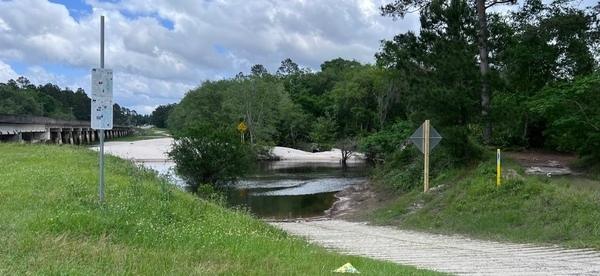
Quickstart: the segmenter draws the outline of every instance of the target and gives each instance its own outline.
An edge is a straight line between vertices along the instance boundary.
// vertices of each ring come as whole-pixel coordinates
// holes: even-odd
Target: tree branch
[[[579,108],[580,110],[583,114],[587,123],[591,126],[597,131],[600,131],[600,130],[596,125],[592,124],[582,107],[576,100],[572,100]]]
[[[497,4],[513,3],[517,1],[511,0],[495,0],[497,1],[492,1],[490,4],[485,6],[485,9],[487,9]]]

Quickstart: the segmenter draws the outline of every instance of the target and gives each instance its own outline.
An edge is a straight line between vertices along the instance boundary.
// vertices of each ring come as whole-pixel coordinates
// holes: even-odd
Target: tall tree
[[[283,61],[282,61],[281,65],[276,72],[276,76],[281,77],[287,76],[300,73],[301,71],[298,65],[289,58],[288,58]]]
[[[487,144],[492,137],[492,123],[490,119],[490,94],[488,81],[489,65],[488,28],[487,30],[487,9],[495,5],[507,3],[513,4],[517,2],[516,0],[474,0],[474,5],[477,13],[478,25],[479,64],[481,75],[481,112],[483,121],[485,125],[483,135],[484,140]],[[390,16],[395,19],[404,17],[407,13],[414,11],[420,11],[430,5],[431,1],[425,0],[396,0],[392,3],[380,7],[381,14],[385,16]]]
[[[515,4],[517,0],[494,0],[490,1],[480,0],[476,0],[476,8],[479,26],[478,31],[478,36],[481,79],[482,77],[481,86],[481,91],[482,113],[484,124],[485,123],[483,137],[485,143],[489,143],[492,138],[492,122],[490,118],[490,114],[491,110],[490,106],[490,96],[488,76],[489,70],[489,57],[487,17],[486,10],[494,5],[506,3]]]
[[[283,85],[274,76],[270,75],[259,65],[252,66],[252,74],[248,76],[239,77],[235,79],[235,85],[231,91],[231,96],[227,98],[230,102],[229,106],[235,114],[239,114],[248,127],[247,131],[249,134],[250,142],[254,144],[259,141],[271,141],[276,135],[275,125],[277,124],[279,113],[278,107],[280,102],[285,95]]]
[[[151,117],[151,123],[157,127],[162,128],[168,128],[167,121],[169,114],[173,108],[177,106],[178,105],[174,103],[172,104],[164,105],[160,105],[152,112]]]
[[[169,129],[175,132],[184,130],[191,126],[197,122],[201,122],[209,124],[216,128],[229,126],[233,128],[239,121],[241,114],[234,112],[228,104],[228,91],[236,89],[235,81],[229,80],[219,80],[217,81],[205,81],[198,87],[187,92],[183,99],[170,112],[167,122]]]
[[[405,34],[396,35],[392,41],[382,41],[381,50],[375,54],[378,67],[382,68],[383,72],[382,83],[377,87],[380,91],[378,98],[380,111],[380,123],[383,129],[386,121],[395,121],[398,119],[406,120],[411,113],[415,110],[416,97],[428,83],[421,76],[426,71],[426,67],[421,60],[422,53],[419,38],[414,32],[410,31]],[[397,109],[393,109],[389,105],[395,99],[402,103]],[[388,111],[395,110],[395,116],[390,118]]]
[[[25,77],[24,76],[20,76],[16,81],[21,89],[31,88],[31,84],[29,80]],[[35,86],[32,87],[35,88]]]
[[[421,28],[418,36],[411,32],[395,36],[393,41],[384,41],[381,52],[377,55],[378,63],[385,68],[398,71],[397,75],[402,76],[409,85],[402,94],[402,100],[406,105],[406,117],[416,125],[420,124],[426,119],[431,119],[445,134],[445,144],[451,145],[451,155],[464,161],[472,159],[473,148],[469,141],[468,126],[478,121],[478,100],[480,84],[480,73],[477,67],[477,42],[476,17],[472,8],[464,0],[436,0],[429,3],[420,13]]]
[[[264,66],[260,64],[256,64],[251,67],[251,75],[253,75],[259,77],[267,76],[269,74],[267,70]]]
[[[369,65],[365,66],[361,65],[345,73],[344,80],[336,83],[334,87],[328,94],[333,104],[332,108],[335,115],[340,136],[347,137],[354,137],[360,134],[369,132],[374,128],[376,120],[376,115],[375,111],[377,106],[374,87],[376,75],[374,67]]]
[[[504,34],[492,40],[495,45],[496,51],[493,58],[502,80],[504,88],[496,94],[493,103],[495,107],[495,121],[499,128],[496,143],[535,147],[542,147],[545,143],[544,132],[553,122],[546,119],[550,117],[539,116],[540,112],[532,112],[530,108],[532,99],[545,96],[546,87],[562,82],[570,82],[575,79],[592,74],[595,68],[594,47],[600,43],[596,26],[594,12],[573,7],[569,0],[545,4],[538,0],[525,1],[520,9],[512,13],[503,22],[492,20],[491,30],[505,29]]]

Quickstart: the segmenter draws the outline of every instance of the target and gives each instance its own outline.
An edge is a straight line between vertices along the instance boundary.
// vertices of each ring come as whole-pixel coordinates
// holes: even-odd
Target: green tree
[[[590,166],[600,164],[600,108],[597,104],[600,100],[600,73],[591,76],[581,77],[571,82],[558,83],[547,87],[529,101],[529,108],[531,112],[545,119],[548,123],[547,129],[543,133],[547,138],[554,149],[565,151],[575,151],[582,157],[587,157]]]
[[[366,155],[367,158],[371,160],[386,160],[398,151],[404,150],[408,143],[408,139],[417,127],[408,121],[398,120],[397,122],[388,126],[374,134],[364,138],[359,143],[359,150]]]
[[[285,94],[280,101],[279,108],[280,119],[277,128],[278,136],[276,140],[277,144],[282,146],[286,146],[294,148],[304,148],[309,139],[308,133],[310,128],[311,122],[314,121],[310,112],[304,109],[302,104],[298,101],[299,95],[304,94],[307,89],[307,84],[304,80],[308,74],[313,74],[307,69],[301,68],[294,62],[290,58],[283,60],[275,75],[283,85]]]
[[[536,0],[528,1],[517,11],[510,15],[510,20],[502,19],[490,25],[500,30],[498,40],[495,61],[503,87],[494,97],[493,105],[495,111],[493,115],[498,135],[493,143],[501,145],[516,145],[526,147],[541,147],[545,145],[545,137],[543,133],[552,122],[529,109],[531,99],[544,98],[545,88],[561,82],[571,82],[573,79],[591,75],[595,67],[593,53],[595,46],[600,42],[592,11],[587,11],[572,7],[568,1],[561,1],[548,5]]]
[[[284,86],[278,79],[271,75],[260,65],[256,65],[252,67],[252,74],[248,76],[242,76],[235,79],[235,84],[229,92],[228,101],[228,107],[234,114],[238,114],[243,120],[248,128],[247,132],[249,135],[250,143],[254,145],[258,142],[271,142],[277,135],[276,127],[280,115],[278,106],[287,95],[284,91]]]
[[[280,102],[279,107],[280,120],[278,124],[278,129],[279,137],[277,141],[278,145],[296,148],[300,147],[300,143],[307,142],[308,138],[308,134],[311,124],[310,115],[303,111],[300,105],[295,103],[287,95],[282,98]]]
[[[0,113],[15,114],[40,116],[53,117],[65,119],[71,118],[64,113],[64,109],[60,102],[53,98],[38,91],[35,87],[30,84],[24,85],[22,89],[13,84],[0,84],[0,98],[2,98],[2,104],[0,104]],[[26,78],[20,78],[21,82],[28,82]]]
[[[150,122],[154,125],[159,128],[166,128],[168,127],[167,122],[170,111],[178,105],[174,103],[173,104],[161,105],[160,105],[152,112]]]
[[[387,126],[388,118],[400,118],[406,121],[406,116],[403,116],[405,108],[401,99],[402,93],[409,90],[408,78],[404,75],[405,71],[401,70],[395,70],[392,68],[383,68],[379,63],[376,69],[374,83],[375,97],[377,105],[377,121],[379,125],[379,130],[383,130]]]
[[[217,190],[221,190],[237,180],[247,172],[251,171],[256,155],[252,153],[251,146],[241,143],[238,133],[233,129],[220,127],[215,129],[212,125],[204,123],[195,123],[176,136],[169,155],[176,164],[175,171],[186,183],[192,192],[196,193],[201,185],[208,184]]]
[[[477,38],[476,17],[468,2],[460,0],[445,1],[440,0],[431,2],[420,11],[421,28],[418,36],[414,33],[410,32],[396,36],[393,41],[384,41],[381,52],[377,56],[379,66],[399,71],[394,74],[402,77],[405,84],[410,84],[403,87],[401,100],[406,106],[406,118],[417,126],[427,119],[431,119],[441,133],[444,133],[445,144],[457,145],[450,155],[457,161],[465,162],[477,156],[475,146],[469,138],[469,126],[478,122],[480,118],[479,98],[481,90],[480,75],[477,59]]]
[[[242,115],[238,112],[235,112],[231,109],[229,96],[233,94],[227,91],[233,91],[236,87],[235,81],[229,80],[219,80],[217,81],[204,81],[198,88],[188,91],[182,100],[171,111],[167,120],[167,125],[171,131],[175,132],[185,131],[185,129],[198,122],[211,125],[215,128],[224,127],[230,127],[234,129]]]
[[[327,93],[332,103],[332,112],[334,112],[337,123],[338,136],[349,137],[355,137],[363,133],[370,132],[376,125],[376,112],[377,104],[375,94],[375,82],[376,76],[374,66],[366,65],[368,66],[356,66],[353,70],[345,72],[345,77],[342,81],[336,82],[332,90]]]
[[[358,142],[356,138],[346,137],[335,142],[334,147],[340,149],[341,155],[340,162],[345,166],[347,163],[348,158],[349,158],[357,151],[358,147]]]
[[[282,61],[281,65],[276,72],[276,76],[280,77],[280,78],[301,73],[302,71],[298,65],[289,58],[288,58],[283,61]]]
[[[74,93],[70,94],[71,98],[72,98],[70,106],[64,106],[69,109],[70,109],[77,120],[86,121],[91,121],[91,99],[87,95],[83,88],[78,88]]]
[[[467,4],[474,7],[477,17],[477,37],[479,52],[479,63],[481,78],[480,82],[481,96],[481,112],[483,121],[485,125],[483,134],[484,142],[489,142],[492,137],[492,124],[489,117],[491,110],[489,85],[488,84],[489,63],[488,28],[487,9],[495,5],[508,3],[515,4],[516,0],[475,0]],[[393,17],[395,19],[402,18],[408,13],[412,11],[421,11],[430,9],[430,6],[439,5],[439,1],[415,0],[395,0],[394,2],[380,7],[381,14]]]
[[[0,112],[15,114],[31,115],[48,117],[71,120],[89,121],[91,114],[91,101],[83,88],[78,88],[75,92],[67,87],[63,89],[56,85],[49,83],[37,86],[31,84],[27,78],[21,76],[16,81],[11,79],[5,84],[0,82],[0,95],[4,101],[0,105]],[[117,104],[113,110],[115,119],[115,124],[131,124],[133,116],[138,113],[133,110],[122,107]]]
[[[335,120],[331,117],[319,117],[313,124],[309,135],[312,141],[317,144],[318,149],[322,150],[326,150],[330,149],[332,145],[336,138],[336,129]]]

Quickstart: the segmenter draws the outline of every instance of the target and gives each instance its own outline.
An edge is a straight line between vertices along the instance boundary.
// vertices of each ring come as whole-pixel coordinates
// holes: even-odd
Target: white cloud
[[[16,79],[16,77],[15,77],[17,74],[9,65],[5,63],[0,60],[0,82],[5,82],[9,80],[10,79]]]
[[[99,65],[100,40],[99,35],[100,16],[105,15],[106,32],[105,67],[115,70],[115,89],[119,88],[120,97],[114,96],[117,103],[130,108],[134,106],[144,108],[137,112],[146,113],[148,108],[179,101],[188,90],[200,84],[203,80],[234,76],[238,71],[248,72],[253,64],[262,64],[271,72],[275,71],[283,59],[290,58],[301,66],[319,70],[320,63],[336,58],[355,59],[364,63],[373,61],[381,39],[390,39],[396,34],[415,28],[418,23],[414,16],[402,21],[395,21],[379,15],[378,7],[388,2],[384,0],[279,1],[237,0],[191,1],[126,0],[116,1],[85,0],[93,8],[87,13],[43,0],[0,1],[0,67],[0,77],[17,78],[16,73],[10,67],[11,62],[17,61],[29,68],[26,73],[32,82],[62,84],[74,88],[81,87],[89,91],[89,77],[73,76],[67,72],[50,72],[48,67],[70,68],[87,71]],[[166,27],[160,24],[165,21],[172,22]],[[70,12],[76,12],[77,21]]]
[[[56,74],[55,73],[46,71],[42,66],[34,66],[28,67],[24,75],[32,84],[36,84],[43,85],[47,83],[51,83],[57,85],[58,85],[62,88],[68,87],[73,90],[74,90],[80,87],[68,86],[69,83],[67,79],[64,75]]]

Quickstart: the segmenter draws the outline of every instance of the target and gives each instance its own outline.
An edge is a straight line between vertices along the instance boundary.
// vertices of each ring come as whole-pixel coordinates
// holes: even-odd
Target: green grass
[[[442,185],[440,189],[435,189],[427,194],[417,191],[405,194],[393,200],[384,208],[377,211],[373,220],[379,223],[396,225],[406,228],[441,233],[458,233],[485,239],[543,244],[555,244],[571,247],[600,249],[600,194],[597,190],[572,188],[567,181],[551,181],[545,176],[525,176],[522,168],[513,160],[503,158],[503,172],[512,171],[514,177],[503,179],[500,186],[496,186],[496,160],[491,156],[488,160],[470,168],[447,173],[433,180],[433,186]]]
[[[98,203],[98,178],[99,157],[97,153],[82,147],[47,145],[0,144],[0,246],[0,275],[248,275],[331,275],[332,270],[350,261],[364,275],[440,275],[433,272],[360,257],[341,255],[307,243],[248,215],[241,211],[228,210],[211,202],[201,200],[176,188],[153,172],[135,167],[128,161],[109,156],[105,160],[105,204]]]
[[[122,137],[107,139],[104,141],[119,142],[130,142],[143,140],[147,140],[161,138],[170,137],[169,133],[167,129],[162,129],[153,127],[151,128],[134,128],[134,134]],[[99,140],[90,143],[89,146],[95,146],[99,145]]]
[[[143,134],[144,135],[159,137],[168,137],[169,135],[169,129],[159,128],[152,126],[154,127],[146,128],[136,128],[136,131]]]

